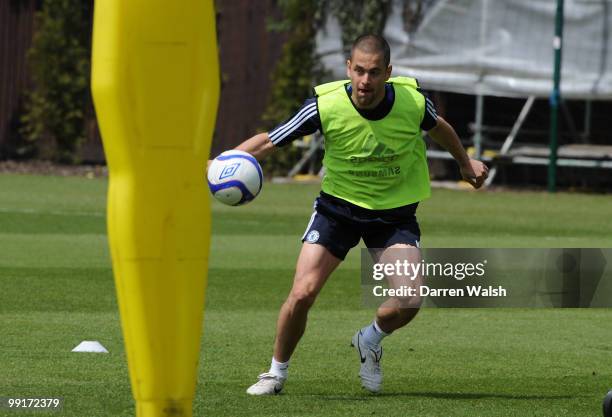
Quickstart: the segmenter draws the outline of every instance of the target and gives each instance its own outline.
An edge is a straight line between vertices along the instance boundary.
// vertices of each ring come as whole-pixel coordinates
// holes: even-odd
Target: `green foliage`
[[[391,6],[391,0],[367,0],[358,2],[346,0],[327,0],[322,4],[323,10],[328,10],[331,14],[337,18],[342,30],[342,41],[345,54],[348,56],[352,44],[355,39],[363,34],[371,33],[382,34]]]
[[[278,4],[283,13],[283,20],[271,23],[268,29],[287,33],[287,41],[284,45],[281,57],[272,76],[274,82],[269,103],[263,116],[264,128],[268,129],[281,122],[297,110],[306,98],[312,95],[312,87],[325,79],[327,74],[316,51],[316,32],[323,26],[328,13],[332,13],[340,22],[343,32],[342,36],[345,52],[349,50],[354,39],[364,33],[382,33],[391,4],[391,0],[365,0],[357,2],[346,0],[280,0]],[[285,174],[300,159],[300,151],[293,146],[273,154],[268,160],[265,167],[268,174]]]
[[[34,37],[32,47],[29,53],[29,63],[35,88],[27,94],[26,110],[22,118],[23,127],[21,133],[30,146],[36,147],[36,141],[47,135],[52,138],[56,146],[52,157],[59,162],[72,163],[76,162],[76,150],[85,137],[85,110],[89,104],[90,47],[92,2],[80,0],[44,0],[41,11],[36,16],[38,29]]]
[[[269,103],[262,117],[266,129],[271,128],[289,116],[299,108],[305,98],[312,95],[313,80],[322,79],[323,71],[315,52],[315,39],[320,20],[317,11],[321,0],[280,0],[279,5],[285,18],[278,22],[272,22],[269,26],[270,30],[286,32],[288,36],[283,48],[282,55],[272,75],[274,83],[270,96]],[[298,149],[291,147],[280,152],[274,153],[267,161],[265,167],[268,174],[285,174],[296,163],[300,156]]]

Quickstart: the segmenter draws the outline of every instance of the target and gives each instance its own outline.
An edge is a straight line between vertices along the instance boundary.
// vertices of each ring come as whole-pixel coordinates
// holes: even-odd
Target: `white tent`
[[[383,34],[390,42],[394,75],[409,75],[417,78],[422,86],[427,89],[468,94],[514,97],[548,97],[552,89],[553,51],[556,0],[441,0],[425,1],[426,8],[423,19],[415,31],[407,33],[401,12],[402,0],[395,0]],[[612,0],[565,0],[565,8],[561,92],[563,97],[582,99],[612,99],[612,33],[610,29],[612,8]],[[318,52],[324,55],[324,63],[337,79],[345,76],[339,24],[332,16],[318,36]]]

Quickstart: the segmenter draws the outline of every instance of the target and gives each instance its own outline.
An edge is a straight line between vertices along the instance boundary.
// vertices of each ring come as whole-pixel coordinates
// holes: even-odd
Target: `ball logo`
[[[233,176],[237,171],[241,164],[242,163],[238,162],[224,167],[219,177],[219,181],[220,180]]]
[[[309,232],[306,237],[306,241],[310,243],[314,243],[318,241],[320,236],[319,232],[317,230],[313,230]]]
[[[255,158],[250,154],[246,152],[238,150],[229,150],[218,156],[207,165],[207,180],[210,191],[215,198],[222,203],[232,206],[236,206],[245,204],[253,200],[258,195],[261,190],[263,181],[263,173],[259,164]]]

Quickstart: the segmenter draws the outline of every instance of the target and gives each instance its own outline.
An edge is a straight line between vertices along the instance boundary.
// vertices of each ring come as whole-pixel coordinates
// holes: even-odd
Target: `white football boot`
[[[274,395],[279,394],[282,390],[285,382],[285,378],[280,377],[269,372],[258,375],[258,381],[247,389],[247,394],[256,396],[263,395]]]
[[[363,340],[363,336],[360,329],[353,337],[351,342],[351,346],[356,348],[361,364],[360,370],[359,374],[363,388],[371,392],[376,393],[380,391],[382,382],[382,371],[380,365],[380,361],[382,357],[382,346],[379,346],[377,350],[372,349],[365,344]]]

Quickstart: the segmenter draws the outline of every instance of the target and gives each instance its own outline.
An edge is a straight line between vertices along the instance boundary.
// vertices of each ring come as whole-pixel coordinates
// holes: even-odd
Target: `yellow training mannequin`
[[[191,416],[200,346],[208,258],[210,226],[209,199],[204,177],[215,120],[219,89],[219,78],[213,0],[96,0],[93,43],[92,89],[110,173],[108,200],[108,232],[130,375],[138,416]]]

